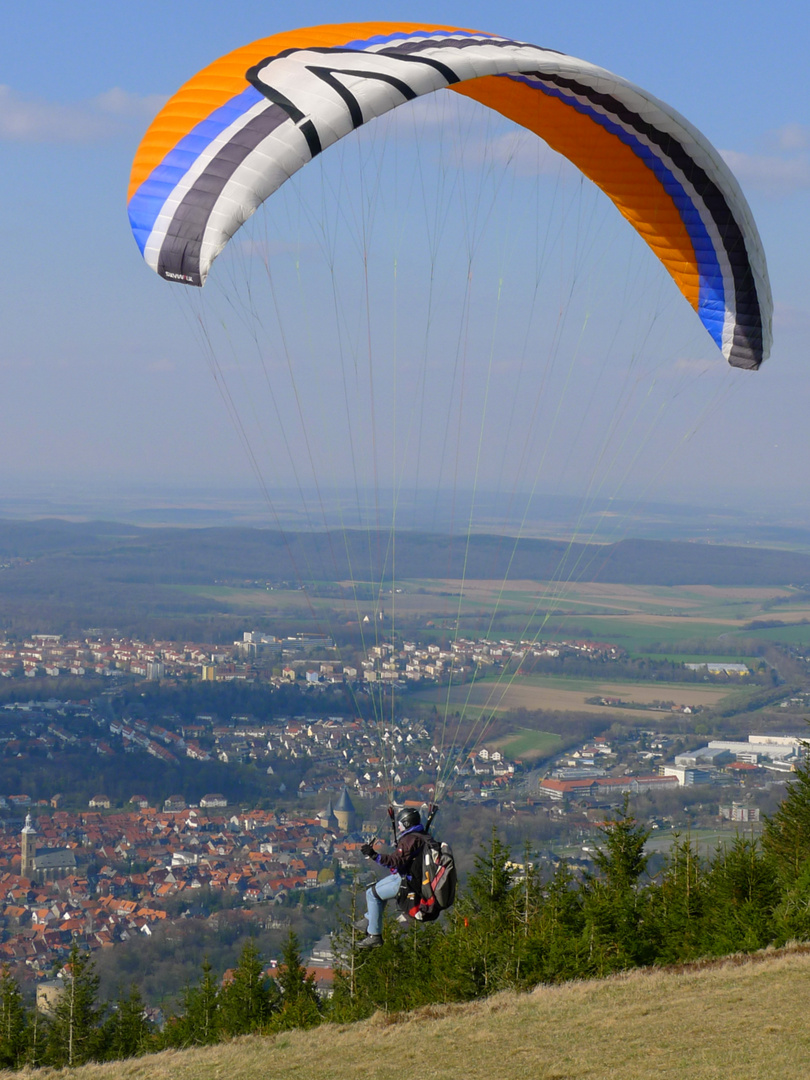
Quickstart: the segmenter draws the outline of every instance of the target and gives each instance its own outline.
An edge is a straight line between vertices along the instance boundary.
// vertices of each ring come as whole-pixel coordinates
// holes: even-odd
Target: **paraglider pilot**
[[[426,835],[419,811],[412,808],[404,808],[397,814],[395,827],[397,842],[394,852],[390,854],[378,852],[372,842],[364,844],[361,849],[363,854],[388,870],[386,875],[368,888],[366,892],[367,912],[367,935],[357,946],[362,949],[373,948],[382,944],[382,920],[385,903],[397,896],[403,881],[410,881],[413,873],[418,871],[422,847],[420,837]]]

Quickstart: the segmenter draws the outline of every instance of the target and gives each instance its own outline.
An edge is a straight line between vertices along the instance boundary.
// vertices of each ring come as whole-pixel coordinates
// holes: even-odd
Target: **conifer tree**
[[[585,940],[588,952],[588,973],[599,975],[652,961],[653,954],[650,943],[640,931],[647,896],[639,888],[639,881],[648,861],[643,849],[650,833],[629,813],[627,797],[614,819],[601,826],[605,846],[595,854],[594,858],[599,874],[586,880],[583,886],[584,903],[583,907]]]
[[[340,1023],[347,1022],[369,1015],[371,1010],[365,1001],[358,996],[358,975],[362,962],[361,952],[357,947],[366,932],[360,926],[361,900],[362,892],[356,871],[352,877],[350,892],[350,907],[340,926],[332,935],[332,948],[338,961],[332,995],[328,1003],[329,1020]]]
[[[390,1012],[408,1011],[426,1004],[447,1000],[456,1000],[457,995],[451,988],[455,954],[447,949],[447,939],[437,924],[420,924],[413,922],[401,929],[396,923],[387,929],[383,946],[361,957],[356,976],[356,998],[359,1015],[366,1015],[375,1010]],[[441,978],[450,972],[450,979]]]
[[[676,834],[659,882],[649,887],[650,893],[648,936],[655,939],[656,960],[660,962],[673,962],[698,958],[705,953],[707,947],[705,922],[708,898],[706,870],[696,847],[688,836],[683,838]]]
[[[643,849],[649,836],[649,829],[644,828],[629,811],[629,798],[625,796],[621,810],[617,812],[616,817],[600,826],[605,847],[596,851],[594,861],[605,883],[611,891],[619,894],[635,888],[649,861]]]
[[[43,1064],[46,1056],[47,1049],[48,1027],[38,1008],[34,1008],[30,1017],[30,1021],[27,1027],[27,1042],[25,1056],[25,1064],[32,1068],[37,1068]]]
[[[509,888],[501,904],[503,913],[502,924],[502,938],[505,947],[500,977],[504,986],[520,987],[532,984],[534,953],[531,942],[543,901],[543,897],[538,870],[533,859],[528,839],[524,844],[522,869],[505,867],[509,874]]]
[[[165,1041],[170,1046],[188,1047],[194,1045],[209,1045],[217,1042],[220,1035],[219,991],[212,972],[211,964],[206,957],[202,965],[202,976],[197,986],[187,988],[183,997],[183,1008],[180,1015],[173,1018],[166,1030]]]
[[[151,1029],[146,1016],[144,1003],[138,988],[134,983],[128,995],[119,994],[116,1006],[107,1023],[105,1032],[106,1058],[123,1059],[137,1056],[151,1049]]]
[[[99,1047],[99,1036],[98,1023],[100,1014],[96,1001],[99,981],[89,954],[81,952],[75,942],[69,955],[64,978],[64,988],[54,1007],[48,1035],[47,1057],[51,1064],[72,1067],[91,1060]]]
[[[276,979],[281,995],[281,1008],[274,1019],[274,1026],[281,1028],[309,1027],[321,1022],[320,1002],[315,985],[314,975],[308,974],[302,962],[298,939],[294,932],[290,930],[283,950],[282,961]]]
[[[4,964],[0,978],[0,1066],[12,1069],[19,1068],[24,1060],[27,1042],[27,1017],[22,995],[16,980],[11,974],[8,966]]]
[[[797,766],[788,786],[785,798],[773,816],[766,818],[762,839],[763,852],[772,862],[783,884],[788,887],[796,884],[810,863],[810,756],[804,762]]]
[[[523,961],[524,979],[528,982],[555,982],[581,977],[585,969],[583,959],[584,948],[582,943],[584,926],[583,893],[567,862],[563,859],[543,892],[543,901],[534,920]]]
[[[503,914],[506,901],[512,886],[512,876],[507,865],[510,859],[509,849],[500,838],[497,828],[493,826],[489,846],[475,857],[475,870],[468,880],[467,889],[469,899],[476,910],[483,914],[499,916]]]
[[[772,923],[774,944],[783,945],[790,941],[810,939],[810,864],[806,864],[794,882],[788,885],[782,884],[779,901],[774,909]]]
[[[773,873],[772,863],[764,857],[757,840],[738,835],[731,847],[722,849],[716,853],[707,876],[708,947],[716,956],[736,951],[752,951],[763,947],[771,941],[774,932],[773,915],[779,901],[779,887]]]
[[[469,987],[469,996],[488,994],[510,985],[510,974],[513,970],[514,948],[517,926],[515,906],[509,901],[514,879],[509,868],[510,852],[498,834],[497,829],[493,828],[490,844],[475,858],[475,869],[468,880],[466,894],[457,901],[455,962],[459,965],[460,972]]]
[[[273,1011],[278,1008],[280,995],[276,984],[266,977],[256,943],[249,939],[243,948],[231,982],[221,992],[221,1025],[224,1032],[231,1037],[261,1030],[267,1023]]]

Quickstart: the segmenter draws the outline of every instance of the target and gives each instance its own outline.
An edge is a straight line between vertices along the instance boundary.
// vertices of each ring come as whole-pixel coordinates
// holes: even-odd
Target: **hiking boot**
[[[351,924],[354,929],[360,931],[367,931],[368,927],[368,920],[366,916],[362,917]]]
[[[369,935],[357,944],[357,949],[370,949],[380,947],[383,943],[382,935],[376,934],[374,935]]]

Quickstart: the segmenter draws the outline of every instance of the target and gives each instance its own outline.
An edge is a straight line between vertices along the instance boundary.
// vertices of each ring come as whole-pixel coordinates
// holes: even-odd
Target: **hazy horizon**
[[[327,522],[340,513],[361,522],[397,497],[399,526],[417,528],[463,516],[476,489],[476,528],[512,529],[527,495],[534,493],[526,527],[564,529],[567,518],[618,508],[641,529],[660,528],[658,508],[693,508],[696,536],[722,528],[810,527],[808,384],[804,371],[810,321],[806,261],[810,190],[810,90],[799,77],[808,14],[775,10],[765,19],[750,0],[728,15],[687,0],[676,21],[634,0],[587,11],[516,4],[496,13],[479,0],[414,1],[408,17],[490,29],[600,63],[670,102],[713,141],[740,181],[762,237],[775,297],[774,354],[757,374],[731,370],[656,259],[603,196],[540,142],[444,92],[395,112],[323,154],[267,202],[221,254],[203,291],[170,285],[146,268],[130,235],[124,205],[130,162],[152,116],[185,79],[229,48],[296,25],[332,21],[333,9],[321,0],[305,0],[289,13],[249,0],[235,13],[201,0],[194,17],[148,0],[140,7],[148,47],[133,51],[131,22],[123,9],[45,2],[9,11],[0,102],[0,139],[3,143],[4,334],[0,349],[0,515],[114,516],[179,512],[200,519]],[[357,0],[353,18],[395,18],[402,13],[390,0]],[[751,34],[768,92],[749,76]]]
[[[393,519],[391,493],[368,491],[358,513],[353,489],[316,501],[316,492],[308,492],[309,518],[302,511],[301,492],[292,490],[271,492],[272,510],[260,491],[249,486],[224,488],[197,486],[171,487],[155,483],[148,485],[73,486],[44,484],[13,493],[5,485],[0,494],[0,522],[31,522],[54,519],[80,523],[107,522],[144,527],[170,526],[183,528],[242,527],[307,531],[378,528],[386,532],[394,519],[398,531],[452,534],[466,533],[470,520],[471,492],[446,490],[438,501],[432,494],[399,492],[397,517]],[[810,527],[805,516],[792,507],[774,505],[754,507],[727,502],[657,498],[644,500],[594,500],[537,493],[532,497],[479,491],[476,496],[471,532],[554,539],[579,538],[605,543],[634,538],[684,540],[810,547]]]

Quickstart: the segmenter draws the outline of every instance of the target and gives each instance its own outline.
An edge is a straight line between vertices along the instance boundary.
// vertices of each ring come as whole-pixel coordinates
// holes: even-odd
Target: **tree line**
[[[208,960],[204,962],[198,984],[186,988],[178,1010],[159,1025],[152,1022],[136,984],[109,1005],[98,1003],[98,980],[91,955],[74,945],[61,973],[61,986],[49,1009],[28,1008],[18,985],[6,966],[0,975],[0,1068],[72,1067],[92,1061],[120,1060],[166,1049],[206,1045],[256,1031],[269,1032],[310,1026],[321,1021],[324,1011],[313,978],[302,964],[297,936],[291,931],[284,946],[283,959],[273,977],[268,977],[254,941],[245,943],[236,968],[224,979],[217,979]]]
[[[89,955],[74,947],[63,974],[64,988],[49,1015],[26,1008],[18,985],[6,969],[0,980],[0,1066],[68,1065],[133,1056],[163,1048],[209,1044],[250,1032],[265,1033],[331,1021],[343,1023],[367,1017],[376,1011],[399,1012],[430,1004],[471,1000],[504,990],[602,976],[636,967],[676,964],[810,939],[810,763],[799,767],[782,805],[766,822],[761,838],[743,835],[704,858],[689,836],[677,836],[660,872],[647,876],[646,829],[631,813],[627,802],[601,827],[602,841],[591,870],[582,872],[563,861],[544,879],[526,847],[519,866],[496,830],[476,858],[474,871],[443,922],[420,927],[389,921],[381,948],[359,951],[355,904],[333,939],[338,967],[332,997],[323,1000],[301,961],[297,938],[290,932],[278,967],[269,978],[255,944],[249,940],[227,982],[219,979],[205,961],[199,981],[184,992],[179,1009],[158,1030],[149,1023],[137,986],[108,1008],[97,1003],[98,981]]]

